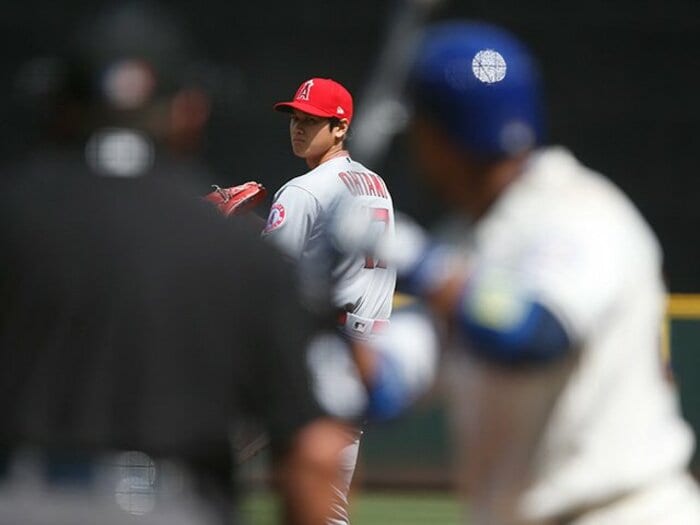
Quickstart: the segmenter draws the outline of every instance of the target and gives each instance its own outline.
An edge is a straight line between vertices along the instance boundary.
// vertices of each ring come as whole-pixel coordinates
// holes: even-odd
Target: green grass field
[[[370,492],[355,494],[352,500],[351,513],[353,525],[458,525],[460,512],[459,505],[451,495],[443,493]],[[280,522],[276,520],[276,507],[273,498],[268,494],[264,493],[250,494],[244,501],[244,515],[250,525],[272,525]]]

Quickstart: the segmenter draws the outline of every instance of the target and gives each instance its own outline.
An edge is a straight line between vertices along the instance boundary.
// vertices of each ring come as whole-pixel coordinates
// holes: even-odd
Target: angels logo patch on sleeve
[[[268,233],[281,227],[284,223],[286,218],[286,213],[285,209],[283,205],[279,203],[276,203],[272,205],[265,228],[264,227],[263,233]]]

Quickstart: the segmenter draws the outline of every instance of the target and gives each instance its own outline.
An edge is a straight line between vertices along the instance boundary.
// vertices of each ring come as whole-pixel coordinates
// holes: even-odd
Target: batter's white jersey
[[[553,365],[523,369],[515,373],[458,354],[459,367],[452,369],[456,420],[464,449],[464,474],[473,514],[469,523],[537,523],[548,518],[564,515],[648,491],[682,475],[690,459],[693,443],[692,433],[679,415],[675,391],[665,378],[660,349],[666,294],[661,275],[661,252],[653,233],[626,197],[611,182],[578,163],[569,152],[559,147],[534,153],[525,170],[474,227],[460,226],[459,236],[482,279],[500,282],[505,293],[517,289],[538,299],[562,322],[579,351]],[[485,318],[496,324],[514,313],[506,293],[483,305]],[[643,523],[687,523],[683,521],[654,521],[651,513],[627,519],[623,513],[609,522],[617,525]],[[602,519],[580,523],[609,523]]]
[[[301,267],[320,266],[328,256],[328,230],[337,208],[352,199],[355,205],[366,207],[387,236],[394,236],[394,213],[392,200],[385,183],[379,176],[348,156],[342,156],[328,160],[305,174],[287,182],[276,194],[263,235],[296,260]],[[386,267],[382,261],[358,255],[341,255],[336,261],[332,269],[335,286],[332,299],[336,307],[369,319],[389,319],[396,278],[396,271]]]

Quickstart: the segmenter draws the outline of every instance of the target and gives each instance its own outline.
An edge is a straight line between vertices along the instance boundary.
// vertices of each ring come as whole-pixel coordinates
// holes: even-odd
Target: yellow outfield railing
[[[667,300],[666,317],[663,329],[662,350],[662,355],[665,363],[670,363],[671,353],[671,322],[674,320],[700,320],[700,294],[670,294]]]
[[[415,297],[410,295],[399,292],[396,292],[393,297],[393,308],[401,308],[407,306],[416,301]]]
[[[700,319],[700,294],[672,294],[668,296],[667,309],[667,316],[673,319]]]

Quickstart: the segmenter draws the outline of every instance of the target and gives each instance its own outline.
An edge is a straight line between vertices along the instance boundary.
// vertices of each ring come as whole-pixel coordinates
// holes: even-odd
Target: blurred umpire
[[[181,42],[162,13],[127,6],[93,23],[89,32],[90,45],[57,66],[40,143],[24,162],[3,170],[0,196],[0,524],[162,523],[175,524],[237,523],[229,437],[242,416],[256,418],[269,432],[287,523],[320,524],[328,512],[331,483],[343,437],[335,423],[324,418],[310,392],[302,351],[318,323],[299,306],[289,272],[275,252],[238,223],[223,220],[187,186],[196,174],[174,154],[188,151],[207,118],[208,106],[205,94],[178,80],[172,59],[178,55]]]

